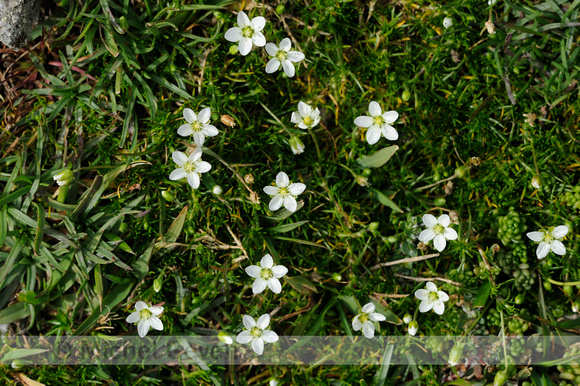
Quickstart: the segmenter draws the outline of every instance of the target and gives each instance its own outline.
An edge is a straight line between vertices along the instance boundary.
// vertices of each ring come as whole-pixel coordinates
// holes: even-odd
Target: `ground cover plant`
[[[515,344],[502,348],[510,355],[500,366],[470,362],[441,336],[561,336],[577,333],[580,283],[577,231],[580,225],[578,54],[578,1],[323,1],[236,2],[232,1],[66,1],[44,4],[42,18],[27,47],[18,52],[2,49],[0,108],[3,119],[0,168],[0,323],[3,335],[87,336],[217,336],[251,353],[267,353],[281,336],[424,337],[429,350],[445,354],[447,365],[335,365],[275,366],[237,365],[25,366],[26,358],[2,351],[1,382],[160,384],[372,383],[411,384],[579,384],[580,374],[575,346],[560,360],[516,366],[508,358],[542,356],[550,350],[550,344]]]

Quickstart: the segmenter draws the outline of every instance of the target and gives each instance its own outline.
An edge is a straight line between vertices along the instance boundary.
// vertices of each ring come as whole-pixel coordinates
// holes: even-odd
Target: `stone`
[[[0,0],[0,41],[14,50],[18,50],[26,43],[33,26],[37,19],[39,14],[39,0]]]

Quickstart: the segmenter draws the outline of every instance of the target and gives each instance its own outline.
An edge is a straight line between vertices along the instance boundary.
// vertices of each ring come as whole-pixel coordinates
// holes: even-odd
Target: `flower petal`
[[[178,134],[185,137],[191,135],[193,132],[191,124],[187,123],[185,123],[178,128]]]
[[[433,309],[436,314],[441,315],[445,312],[444,311],[445,307],[443,302],[441,301],[436,301],[435,303],[434,301]]]
[[[149,307],[149,311],[154,315],[159,315],[163,312],[164,308],[159,306],[155,306],[153,307]]]
[[[262,354],[264,350],[264,341],[260,338],[253,338],[252,341],[252,348],[257,355],[262,355]]]
[[[205,136],[202,132],[198,131],[196,132],[194,132],[193,135],[194,143],[199,147],[203,146],[205,141]]]
[[[363,333],[366,338],[370,339],[374,338],[375,327],[373,322],[369,321],[367,321],[363,323],[362,326]]]
[[[287,60],[283,60],[285,61],[282,61],[282,66],[284,71],[288,77],[293,77],[295,74],[295,70],[294,66],[291,61]]]
[[[366,134],[366,139],[369,144],[374,144],[378,142],[381,136],[381,130],[377,128],[377,127],[373,125],[373,126],[369,128]]]
[[[437,291],[437,287],[434,283],[429,281],[429,282],[426,283],[426,287],[428,291],[432,292],[436,292]]]
[[[541,259],[547,256],[547,255],[550,251],[550,244],[549,244],[545,242],[541,242],[538,246],[537,251],[536,249],[537,258],[540,259]]]
[[[298,106],[298,111],[300,115],[300,116],[305,117],[310,115],[311,111],[312,110],[310,106],[305,103],[301,101],[299,101]]]
[[[202,152],[201,147],[196,147],[189,156],[189,161],[193,163],[194,162],[201,158],[202,154]]]
[[[163,324],[161,320],[157,317],[156,316],[152,316],[150,319],[150,326],[154,329],[160,331],[164,330],[163,329]]]
[[[188,161],[188,157],[183,153],[179,151],[174,151],[172,154],[172,158],[175,163],[179,166],[183,166]]]
[[[372,321],[374,321],[378,322],[386,320],[386,316],[382,314],[378,313],[372,313],[369,315],[369,319]]]
[[[295,112],[292,112],[291,118],[291,122],[295,124],[299,124],[302,123],[302,119],[301,115]]]
[[[273,43],[267,43],[265,46],[265,48],[269,56],[275,57],[279,50],[277,46]]]
[[[264,28],[266,23],[266,19],[265,18],[261,16],[256,16],[258,17],[253,18],[250,23],[251,26],[254,31],[260,31]]]
[[[269,254],[267,254],[263,256],[261,260],[260,265],[262,268],[266,268],[269,269],[273,267],[273,263],[274,263],[272,256]]]
[[[267,64],[265,69],[266,73],[271,73],[275,72],[279,69],[280,65],[280,61],[276,58],[272,58]]]
[[[280,48],[280,50],[289,51],[291,47],[291,40],[288,38],[286,38],[281,41],[279,46]]]
[[[150,323],[149,319],[142,319],[138,324],[138,335],[142,338],[146,336],[149,330],[150,324]]]
[[[187,173],[186,177],[187,177],[188,184],[194,189],[200,188],[199,187],[200,183],[200,179],[198,174],[194,172],[192,173]]]
[[[568,232],[569,230],[568,226],[563,225],[561,226],[556,226],[552,232],[552,236],[556,238],[556,239],[560,239],[564,237]]]
[[[358,331],[361,329],[362,325],[359,318],[360,315],[356,315],[353,319],[352,322],[352,326],[354,331]]]
[[[225,34],[225,39],[231,42],[236,42],[240,41],[243,37],[241,28],[237,27],[233,27],[229,29],[228,29]]]
[[[429,214],[425,214],[422,218],[424,225],[428,228],[432,228],[436,225],[438,224],[437,220],[434,215]]]
[[[270,322],[270,315],[268,314],[264,314],[260,316],[256,323],[256,326],[261,329],[264,330],[267,328]]]
[[[358,125],[356,126],[367,128],[373,125],[374,122],[372,117],[366,116],[358,116],[354,121],[355,125]]]
[[[281,188],[283,188],[288,187],[288,186],[290,183],[289,178],[287,174],[283,172],[279,172],[276,177],[276,185]]]
[[[538,242],[539,242],[543,241],[545,237],[545,233],[541,231],[536,231],[532,232],[529,232],[525,235],[533,241]]]
[[[433,229],[429,228],[424,230],[419,234],[419,240],[425,243],[433,239],[435,236],[436,235]]]
[[[243,324],[246,329],[249,330],[256,326],[256,322],[255,322],[254,318],[249,315],[244,315],[243,318]]]
[[[264,330],[262,333],[261,337],[265,342],[270,343],[274,343],[278,341],[279,339],[278,335],[273,331],[269,330]]]
[[[251,265],[247,267],[246,266],[245,271],[250,277],[255,278],[259,278],[261,274],[262,268],[256,265]]]
[[[128,323],[132,323],[132,324],[137,322],[141,319],[139,310],[135,312],[131,313],[126,319],[127,324]]]
[[[440,252],[444,250],[446,246],[446,240],[444,236],[445,235],[436,235],[433,241],[433,244],[436,249]]]
[[[375,306],[371,301],[363,306],[362,311],[364,313],[371,313],[375,311]]]
[[[562,242],[558,240],[553,240],[551,244],[551,251],[558,255],[562,255],[562,256],[566,254],[566,249]]]
[[[244,344],[249,343],[252,339],[252,337],[249,331],[245,330],[241,332],[240,332],[237,337],[236,340],[237,343]]]
[[[272,186],[267,186],[263,188],[263,191],[267,194],[271,196],[274,196],[278,194],[280,189],[278,187]]]
[[[242,11],[241,10],[238,14],[237,18],[237,22],[239,26],[239,27],[244,28],[242,27],[250,26],[250,21],[247,15]]]
[[[296,196],[302,194],[306,188],[306,185],[302,183],[293,183],[289,185],[287,189],[291,195]]]
[[[301,52],[297,51],[289,51],[288,54],[287,58],[292,62],[299,62],[305,59],[305,55]]]
[[[281,208],[282,205],[284,201],[284,198],[278,194],[271,199],[269,206],[270,211],[275,211]]]
[[[381,131],[384,137],[389,140],[393,141],[397,140],[399,136],[397,131],[391,126],[387,124],[383,124],[381,127]]]
[[[142,301],[138,301],[135,305],[135,307],[136,311],[140,311],[144,309],[148,308],[148,304]]]
[[[415,297],[420,300],[426,300],[430,292],[425,289],[420,289],[415,292]]]
[[[287,195],[283,197],[284,202],[284,206],[287,210],[291,212],[295,212],[297,209],[297,204],[296,200],[293,196],[289,195]]]
[[[204,161],[199,161],[196,165],[196,169],[195,169],[197,173],[205,173],[210,171],[212,167],[208,162]]]
[[[261,293],[266,289],[267,285],[267,281],[264,279],[260,277],[258,277],[254,282],[252,288],[252,290],[253,294],[257,294]]]
[[[192,109],[188,108],[184,108],[183,113],[183,115],[185,119],[188,123],[192,123],[196,121],[197,120],[197,116],[195,112]]]
[[[197,117],[199,122],[203,124],[207,123],[210,120],[211,116],[211,108],[207,107],[206,107],[199,112],[198,117]]]
[[[277,265],[271,268],[272,272],[276,278],[280,278],[284,276],[288,273],[288,269],[284,266],[280,265]]]
[[[242,38],[239,42],[238,47],[239,51],[242,56],[246,56],[251,50],[252,46],[252,39],[250,38],[242,37]]]
[[[437,293],[439,297],[440,300],[444,302],[449,300],[449,296],[443,291],[437,291]]]
[[[186,175],[185,169],[181,168],[178,168],[171,172],[169,179],[173,181],[179,180],[185,177]]]
[[[455,240],[458,238],[458,234],[457,233],[454,229],[450,228],[445,228],[444,235],[444,237],[448,240]]]
[[[449,226],[451,221],[449,216],[446,214],[444,214],[440,216],[439,217],[437,220],[438,223],[444,227],[448,227]]]
[[[419,306],[419,310],[422,314],[423,313],[430,311],[433,307],[433,302],[426,299],[422,301]]]
[[[382,110],[380,106],[376,101],[372,101],[369,105],[369,112],[371,116],[372,117],[376,117],[381,115],[382,114]]]
[[[271,291],[277,294],[281,292],[282,288],[280,281],[277,278],[273,277],[267,281],[268,289],[269,287]]]
[[[266,40],[264,35],[260,32],[254,32],[252,39],[253,44],[259,47],[263,47],[266,43]]]
[[[391,124],[395,122],[398,118],[399,114],[395,111],[388,111],[383,114],[382,113],[382,117],[387,123]]]

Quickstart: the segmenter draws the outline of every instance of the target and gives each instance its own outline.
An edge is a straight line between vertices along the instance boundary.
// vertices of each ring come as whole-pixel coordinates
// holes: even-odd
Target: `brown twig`
[[[399,274],[395,274],[395,276],[406,279],[416,281],[422,282],[429,281],[435,281],[433,280],[442,281],[462,288],[462,284],[448,279],[438,277],[428,278],[424,278],[412,277]]]
[[[371,270],[375,270],[384,267],[400,264],[412,263],[413,262],[420,261],[440,256],[439,252],[434,254],[426,255],[407,258],[402,259],[378,264],[372,267],[371,266]]]

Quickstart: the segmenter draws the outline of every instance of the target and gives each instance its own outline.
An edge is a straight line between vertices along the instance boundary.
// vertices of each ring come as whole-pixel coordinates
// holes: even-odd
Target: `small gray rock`
[[[0,0],[0,41],[14,50],[19,50],[25,44],[30,33],[33,25],[37,20],[39,12],[39,0]]]

